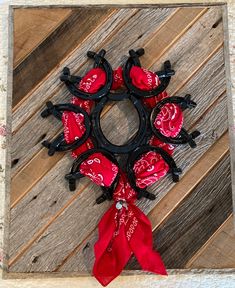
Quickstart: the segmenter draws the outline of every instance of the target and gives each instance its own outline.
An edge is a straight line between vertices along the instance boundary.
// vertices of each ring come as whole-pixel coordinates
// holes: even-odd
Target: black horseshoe
[[[137,199],[144,197],[151,200],[153,200],[157,197],[152,193],[148,192],[146,189],[142,189],[137,186],[136,185],[135,174],[133,168],[136,161],[140,159],[143,154],[148,152],[151,151],[155,152],[161,155],[164,160],[168,165],[170,169],[168,173],[171,173],[173,182],[178,182],[179,180],[179,176],[182,172],[182,170],[176,166],[176,164],[173,158],[163,149],[159,147],[149,146],[151,145],[146,145],[138,148],[133,151],[129,157],[127,161],[127,172],[128,178],[132,187],[136,192],[137,190]]]
[[[167,143],[179,145],[188,143],[189,144],[191,148],[195,148],[197,146],[195,141],[193,140],[196,138],[200,135],[200,132],[196,130],[189,134],[186,130],[187,129],[181,128],[181,130],[178,136],[174,138],[165,136],[155,127],[154,122],[158,113],[160,112],[162,107],[167,103],[179,104],[178,105],[182,108],[180,109],[184,110],[188,108],[191,109],[197,106],[195,102],[191,100],[191,95],[188,94],[184,97],[180,97],[176,96],[170,97],[165,98],[158,102],[157,104],[151,112],[150,121],[153,134],[162,141]]]
[[[69,181],[69,187],[70,191],[74,191],[76,188],[76,180],[81,179],[79,178],[85,177],[84,175],[80,173],[79,169],[82,162],[84,161],[90,156],[95,153],[101,153],[105,156],[113,163],[119,168],[119,164],[115,157],[110,153],[103,149],[98,148],[94,148],[89,150],[88,150],[80,155],[74,162],[71,169],[70,173],[65,175],[65,179]],[[119,171],[110,187],[105,187],[101,186],[101,187],[103,191],[102,195],[100,196],[96,199],[96,203],[99,204],[105,201],[106,200],[112,200],[112,198],[113,192],[115,187],[118,182],[120,175]]]
[[[148,97],[156,96],[160,93],[164,91],[168,85],[172,76],[176,73],[171,69],[171,65],[170,61],[165,61],[164,64],[164,70],[162,71],[155,72],[161,80],[161,84],[156,88],[150,91],[144,91],[136,87],[132,84],[132,80],[130,76],[130,71],[133,65],[134,66],[139,66],[140,68],[140,64],[139,57],[143,55],[144,53],[144,49],[142,48],[136,51],[132,50],[129,51],[130,56],[126,62],[124,69],[123,76],[125,84],[129,91],[135,95],[136,96],[150,98]]]
[[[127,94],[111,94],[107,97],[102,98],[93,111],[91,115],[91,119],[93,128],[93,133],[97,141],[99,147],[104,149],[115,154],[123,154],[128,153],[139,146],[142,142],[146,135],[147,128],[148,124],[148,115],[140,100],[139,100],[132,95]],[[126,144],[122,145],[116,145],[111,143],[105,136],[102,131],[100,123],[100,116],[103,109],[106,104],[109,100],[120,101],[127,98],[131,101],[137,110],[139,117],[139,129],[134,139]]]
[[[47,107],[43,112],[42,110],[41,116],[44,118],[50,116],[48,115],[53,115],[59,120],[61,120],[63,111],[70,111],[83,114],[84,118],[84,123],[86,130],[82,137],[81,138],[74,141],[73,143],[67,144],[64,138],[64,134],[63,132],[58,135],[51,143],[47,140],[43,141],[42,145],[50,150],[48,150],[48,155],[51,156],[57,151],[64,151],[73,150],[77,148],[85,142],[88,138],[90,134],[91,130],[91,125],[89,117],[86,111],[85,111],[81,108],[78,106],[69,103],[53,105],[52,102],[48,102],[46,103]]]
[[[81,77],[77,76],[72,76],[70,75],[70,71],[68,67],[65,67],[62,74],[60,78],[66,85],[71,94],[79,98],[87,100],[94,100],[99,99],[107,95],[109,92],[111,88],[113,79],[113,73],[112,68],[108,61],[104,58],[106,52],[103,48],[99,53],[97,53],[90,51],[87,52],[87,56],[90,58],[94,59],[95,63],[94,62],[94,67],[99,67],[103,69],[105,71],[106,75],[106,82],[105,86],[101,88],[98,92],[94,93],[88,93],[81,90],[77,88],[75,84],[78,84],[81,79]]]

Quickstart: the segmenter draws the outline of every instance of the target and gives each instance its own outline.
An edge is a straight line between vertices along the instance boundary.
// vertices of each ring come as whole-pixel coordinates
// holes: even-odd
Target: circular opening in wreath
[[[124,145],[135,136],[139,128],[139,118],[138,113],[136,109],[130,100],[125,99],[119,102],[109,102],[103,111],[103,112],[112,105],[114,105],[114,107],[106,113],[104,117],[102,117],[100,122],[102,131],[104,135],[112,144],[117,145]],[[109,121],[106,120],[109,119]],[[112,125],[109,124],[112,123]]]

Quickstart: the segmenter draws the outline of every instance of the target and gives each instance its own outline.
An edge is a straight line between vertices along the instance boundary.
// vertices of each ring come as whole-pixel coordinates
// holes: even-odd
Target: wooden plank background
[[[124,60],[119,56],[126,54],[128,49],[144,46],[147,54],[141,59],[144,66],[154,70],[160,68],[162,62],[167,59],[171,60],[177,73],[167,90],[173,95],[183,95],[190,92],[199,105],[197,109],[186,114],[186,124],[188,128],[198,127],[202,133],[197,150],[192,150],[186,147],[177,148],[176,159],[184,170],[184,177],[176,186],[167,178],[153,186],[152,191],[158,195],[155,202],[140,201],[139,206],[149,215],[153,225],[155,243],[169,268],[201,267],[200,260],[218,236],[223,226],[231,221],[232,206],[227,127],[227,113],[224,69],[222,15],[221,7],[200,8],[136,9],[87,9],[87,13],[81,13],[81,9],[59,11],[61,18],[45,31],[43,42],[36,40],[29,53],[15,58],[13,110],[13,132],[11,210],[9,257],[9,272],[46,272],[56,271],[73,272],[90,271],[93,262],[92,247],[97,235],[96,226],[101,216],[110,204],[94,205],[95,198],[101,191],[87,180],[83,180],[74,195],[68,192],[63,177],[71,163],[71,156],[59,154],[50,159],[40,144],[41,140],[55,135],[62,129],[56,121],[41,120],[39,114],[45,102],[49,99],[60,102],[70,98],[69,94],[57,78],[64,64],[70,66],[73,72],[84,73],[89,65],[85,56],[85,50],[103,47],[108,51],[108,58],[114,67]],[[132,112],[129,102],[108,106],[102,118],[103,128],[107,136],[114,141],[118,133],[125,142],[137,130],[135,114],[127,118],[119,117]],[[139,269],[133,259],[128,265],[127,269]],[[81,36],[74,32],[81,24],[84,29]],[[66,43],[67,47],[52,45],[56,36],[57,43]],[[28,77],[33,78],[23,88],[19,89]],[[69,43],[65,35],[74,35]],[[31,74],[41,66],[40,73]],[[86,250],[87,243],[92,244]],[[116,123],[115,128],[109,124]],[[54,60],[55,47],[57,52]],[[79,15],[84,15],[83,21]],[[34,61],[35,57],[41,61]],[[26,141],[29,136],[31,141]]]

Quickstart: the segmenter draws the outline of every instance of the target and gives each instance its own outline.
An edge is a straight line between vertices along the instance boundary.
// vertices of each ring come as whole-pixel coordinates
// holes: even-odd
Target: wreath
[[[85,176],[102,188],[102,194],[96,199],[97,205],[106,200],[113,200],[114,202],[99,222],[99,238],[94,246],[95,260],[93,268],[93,274],[104,287],[120,274],[133,253],[136,257],[143,270],[167,276],[167,272],[159,254],[153,250],[151,223],[148,218],[135,204],[136,200],[144,197],[150,200],[154,200],[156,195],[147,191],[148,187],[169,173],[173,181],[177,182],[182,171],[177,166],[172,156],[176,145],[188,144],[192,149],[196,147],[195,138],[201,134],[197,130],[190,133],[183,127],[184,117],[183,110],[195,108],[196,104],[188,93],[183,97],[176,96],[170,97],[165,90],[175,72],[172,70],[170,61],[164,62],[162,71],[153,72],[141,67],[139,58],[144,54],[144,49],[130,50],[128,59],[123,67],[119,67],[114,71],[105,57],[106,52],[102,49],[99,53],[88,51],[87,56],[94,60],[94,67],[83,77],[71,75],[69,68],[65,67],[60,78],[73,96],[70,103],[58,104],[54,105],[51,101],[46,103],[46,109],[41,113],[41,117],[55,116],[63,125],[63,132],[50,142],[45,140],[42,144],[48,148],[48,155],[51,156],[56,152],[72,150],[72,155],[75,159],[69,173],[65,175],[71,191],[76,190],[76,181]],[[108,140],[102,132],[100,121],[101,112],[109,101],[121,101],[129,99],[139,114],[139,129],[135,136],[124,145],[115,145]]]

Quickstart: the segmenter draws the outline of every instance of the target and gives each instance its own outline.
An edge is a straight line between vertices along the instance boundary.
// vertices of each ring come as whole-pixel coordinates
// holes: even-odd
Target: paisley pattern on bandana
[[[161,109],[160,113],[159,113],[154,121],[154,125],[161,133],[163,135],[167,137],[171,137],[173,138],[177,137],[179,133],[181,130],[183,123],[183,114],[181,109],[179,105],[170,103],[166,103]]]
[[[118,167],[103,155],[100,153],[94,153],[81,163],[80,168],[80,173],[88,177],[95,183],[100,186],[110,187],[113,182],[118,172]]]
[[[160,154],[157,153],[152,151],[148,151],[150,152],[145,153],[134,165],[133,169],[136,177],[136,185],[140,188],[144,188],[151,185],[166,175],[169,170],[169,166],[168,165],[163,159]]]

